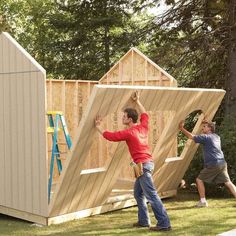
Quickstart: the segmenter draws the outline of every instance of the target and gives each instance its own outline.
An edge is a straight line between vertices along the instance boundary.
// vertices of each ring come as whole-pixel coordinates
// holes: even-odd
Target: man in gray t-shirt
[[[236,187],[231,181],[228,174],[227,167],[227,163],[225,162],[224,155],[221,149],[221,141],[219,136],[215,132],[215,123],[211,122],[203,121],[202,133],[204,134],[198,135],[194,135],[188,131],[184,127],[184,123],[182,120],[179,125],[179,129],[190,139],[193,139],[195,143],[203,144],[204,164],[204,168],[196,179],[197,186],[200,197],[200,200],[196,206],[197,207],[207,207],[208,205],[205,196],[205,189],[204,182],[211,183],[223,183],[227,187],[236,199]]]

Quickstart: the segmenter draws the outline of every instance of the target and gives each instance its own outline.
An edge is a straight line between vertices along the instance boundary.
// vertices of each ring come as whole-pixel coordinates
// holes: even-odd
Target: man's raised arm
[[[193,139],[194,135],[188,131],[184,128],[184,121],[181,121],[179,124],[179,128],[184,134],[186,136],[190,139]]]
[[[141,113],[146,113],[146,111],[144,107],[140,101],[139,98],[140,97],[138,91],[136,91],[132,96],[132,98],[136,103],[138,106],[138,108]]]

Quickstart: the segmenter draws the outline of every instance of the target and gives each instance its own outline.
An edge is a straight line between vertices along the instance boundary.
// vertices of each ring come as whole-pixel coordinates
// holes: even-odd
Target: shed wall
[[[46,74],[44,69],[7,33],[2,33],[0,36],[0,128],[0,190],[0,205],[6,207],[43,216],[48,216],[47,189],[47,156],[45,108],[46,103],[45,96],[45,80]]]

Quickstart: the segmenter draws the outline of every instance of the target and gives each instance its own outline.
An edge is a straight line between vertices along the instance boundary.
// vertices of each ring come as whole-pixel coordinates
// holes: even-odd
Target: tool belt
[[[137,164],[133,162],[132,162],[129,164],[133,167],[135,178],[141,177],[139,176],[143,175],[143,167],[142,163],[137,163]]]

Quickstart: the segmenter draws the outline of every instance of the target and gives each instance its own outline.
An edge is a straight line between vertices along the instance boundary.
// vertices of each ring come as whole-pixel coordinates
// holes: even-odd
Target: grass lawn
[[[198,195],[184,191],[181,191],[176,198],[168,199],[163,201],[170,217],[173,230],[170,232],[165,232],[159,233],[155,232],[151,232],[147,229],[140,229],[132,228],[132,223],[137,222],[137,208],[135,207],[104,214],[90,217],[57,225],[38,227],[31,223],[3,215],[0,215],[0,236],[10,235],[15,236],[29,236],[54,235],[61,236],[84,235],[143,235],[147,236],[152,235],[179,235],[184,236],[199,235],[203,236],[210,235],[216,235],[223,232],[231,230],[236,228],[236,201],[234,198],[222,199],[208,199],[209,207],[199,209],[194,207],[194,206],[198,200]],[[154,215],[151,213],[152,224],[155,224]]]

